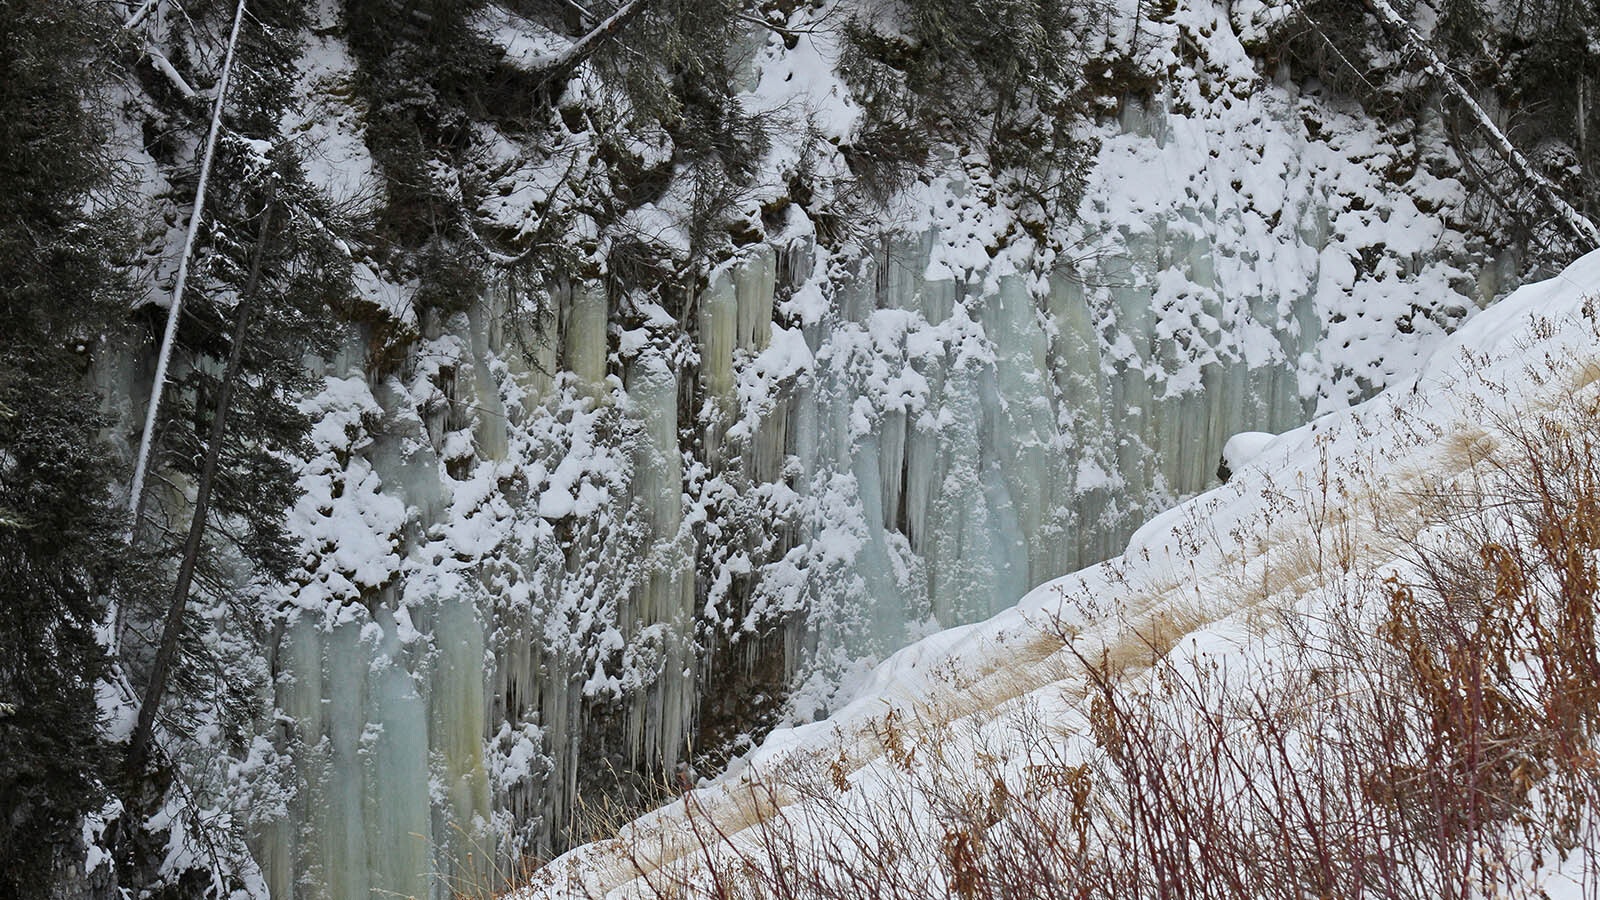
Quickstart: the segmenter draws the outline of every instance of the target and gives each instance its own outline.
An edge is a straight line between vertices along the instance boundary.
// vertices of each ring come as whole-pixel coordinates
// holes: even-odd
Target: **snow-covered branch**
[[[1489,136],[1491,144],[1504,161],[1531,183],[1535,191],[1586,249],[1600,248],[1600,229],[1566,200],[1549,180],[1537,171],[1527,159],[1511,142],[1435,51],[1407,20],[1398,13],[1388,0],[1365,0],[1368,9],[1411,50],[1419,54],[1425,62],[1428,70],[1468,111]]]
[[[144,20],[159,4],[161,0],[145,0],[142,4],[130,14],[122,27],[126,30],[131,30],[141,24]]]
[[[547,77],[559,76],[577,66],[595,52],[604,40],[616,34],[634,18],[649,6],[651,0],[630,0],[598,25],[559,53],[541,62],[537,68]]]
[[[197,94],[194,88],[190,86],[165,55],[153,46],[147,46],[145,51],[155,69],[168,79],[168,80],[181,95],[188,99],[193,99]]]

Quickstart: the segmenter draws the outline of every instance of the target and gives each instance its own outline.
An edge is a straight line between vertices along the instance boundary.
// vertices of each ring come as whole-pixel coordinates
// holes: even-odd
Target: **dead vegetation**
[[[1065,625],[1054,630],[1056,653],[1030,649],[1025,674],[996,672],[963,684],[959,695],[921,711],[895,710],[875,720],[869,738],[734,787],[736,815],[686,794],[681,815],[629,834],[613,848],[629,870],[628,896],[746,898],[924,897],[1001,898],[1538,898],[1559,878],[1568,896],[1600,897],[1600,427],[1600,406],[1586,374],[1556,382],[1553,397],[1509,415],[1471,407],[1479,422],[1448,430],[1415,422],[1415,441],[1438,447],[1436,468],[1362,485],[1324,465],[1321,483],[1300,484],[1267,503],[1261,532],[1188,537],[1226,544],[1221,586],[1235,593],[1222,620],[1176,586],[1164,605],[1124,604],[1122,628],[1092,640]]]

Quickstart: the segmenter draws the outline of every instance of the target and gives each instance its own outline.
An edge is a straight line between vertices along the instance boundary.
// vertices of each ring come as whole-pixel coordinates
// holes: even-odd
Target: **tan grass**
[[[1173,577],[1131,591],[1122,605],[1127,619],[1096,628],[1101,676],[1133,677],[1162,660],[1183,637],[1226,616],[1243,613],[1260,628],[1282,618],[1296,599],[1371,560],[1393,556],[1403,534],[1413,534],[1424,513],[1417,498],[1441,486],[1472,487],[1489,471],[1515,465],[1515,448],[1481,425],[1464,423],[1408,450],[1421,451],[1418,465],[1393,469],[1380,486],[1362,477],[1359,468],[1333,488],[1325,472],[1322,483],[1286,493],[1275,520],[1251,537],[1250,546],[1225,553],[1223,573],[1204,585]],[[795,782],[822,777],[836,788],[862,769],[883,759],[904,769],[920,747],[937,747],[943,734],[959,722],[970,725],[992,719],[1002,707],[1053,684],[1082,699],[1090,696],[1094,673],[1068,663],[1061,650],[1077,636],[1043,622],[1035,632],[1017,639],[1014,654],[977,673],[963,676],[951,669],[944,690],[909,709],[886,711],[825,747],[808,750],[785,768]],[[762,828],[806,793],[775,783],[745,780],[695,793],[693,812],[724,841]],[[669,816],[633,828],[631,866],[608,866],[618,876],[613,886],[686,862],[702,849],[695,834]],[[1600,359],[1577,360],[1561,380],[1570,391],[1600,381]],[[1196,595],[1209,587],[1213,592],[1204,605]],[[655,846],[646,860],[637,851]],[[1550,410],[1562,402],[1559,397],[1548,400]]]

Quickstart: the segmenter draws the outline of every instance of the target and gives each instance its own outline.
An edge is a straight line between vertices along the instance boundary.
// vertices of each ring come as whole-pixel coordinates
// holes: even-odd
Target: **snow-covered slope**
[[[1417,374],[1349,410],[1330,414],[1279,436],[1236,473],[1233,480],[1152,519],[1135,533],[1121,557],[1044,584],[986,622],[939,632],[891,656],[858,690],[854,699],[825,721],[775,732],[726,774],[622,829],[617,837],[577,849],[542,871],[520,897],[650,895],[649,884],[702,884],[693,873],[709,859],[736,875],[741,864],[768,860],[772,835],[845,845],[851,815],[869,833],[873,807],[905,809],[905,795],[927,789],[932,775],[964,770],[1001,774],[1012,797],[1049,787],[1046,777],[1090,755],[1093,694],[1083,660],[1119,659],[1136,671],[1162,657],[1172,672],[1229,671],[1241,696],[1270,674],[1289,628],[1316,630],[1347,592],[1352,573],[1388,572],[1424,523],[1417,506],[1429,490],[1462,491],[1491,482],[1512,456],[1493,429],[1548,414],[1557,418],[1600,400],[1600,332],[1594,322],[1600,287],[1600,251],[1580,259],[1555,278],[1520,289],[1441,344]],[[1566,861],[1530,862],[1517,883],[1547,889],[1552,897],[1593,896],[1597,846],[1580,844]],[[926,897],[951,893],[941,859],[910,862],[925,879]],[[907,828],[933,828],[939,812],[926,797],[925,821]],[[775,816],[788,823],[780,830],[759,826]],[[819,860],[802,849],[787,858]]]
[[[249,758],[236,766],[204,741],[191,754],[249,830],[249,848],[273,896],[423,895],[564,840],[586,792],[672,770],[681,757],[720,753],[776,721],[806,721],[855,696],[924,696],[925,658],[939,645],[981,669],[982,648],[1026,633],[1020,612],[977,630],[939,631],[991,616],[1039,583],[1114,555],[1147,517],[1209,486],[1225,441],[1240,430],[1284,431],[1407,377],[1443,338],[1510,286],[1515,254],[1484,242],[1438,122],[1378,123],[1352,104],[1254,60],[1245,45],[1284,4],[1183,0],[1152,20],[1148,2],[1116,0],[1088,38],[1090,57],[1117,61],[1130,85],[1105,80],[1101,109],[1079,136],[1096,150],[1078,215],[1041,223],[1006,197],[982,156],[949,145],[879,218],[837,223],[858,108],[836,71],[846,4],[784,4],[782,29],[752,28],[738,78],[743,111],[781,119],[745,204],[751,230],[682,297],[617,274],[631,240],[646,240],[685,267],[693,185],[675,182],[608,232],[581,212],[617,152],[643,170],[662,166],[664,146],[601,147],[596,133],[559,124],[520,132],[474,122],[478,228],[526,236],[571,212],[567,241],[583,253],[529,318],[530,286],[494,273],[466,311],[440,312],[374,254],[352,260],[360,296],[304,408],[318,418],[289,524],[300,550],[292,581],[259,597],[266,643],[248,671],[271,672]],[[309,178],[359,216],[382,204],[355,58],[341,34],[339,4],[323,0],[308,29],[289,135],[304,150]],[[542,56],[548,36],[498,2],[476,23],[513,68]],[[143,190],[177,233],[182,201],[129,119],[128,157],[143,164]],[[567,99],[578,112],[605,94],[599,75],[580,69]],[[113,373],[130,412],[143,400],[130,363]],[[930,631],[940,633],[875,673],[873,664]],[[875,699],[849,706],[829,727],[854,721]],[[1114,607],[1083,625],[1115,628]],[[1054,594],[1046,587],[1021,608],[1042,608]]]

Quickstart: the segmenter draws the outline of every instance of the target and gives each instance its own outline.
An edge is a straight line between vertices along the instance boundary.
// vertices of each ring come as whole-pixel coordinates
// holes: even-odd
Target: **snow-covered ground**
[[[1279,435],[1240,467],[1232,481],[1154,518],[1136,533],[1120,557],[1043,585],[989,621],[940,632],[896,653],[876,669],[852,700],[823,722],[776,731],[728,771],[685,797],[624,827],[616,838],[579,848],[552,863],[519,898],[647,894],[644,876],[717,858],[732,866],[734,855],[706,851],[693,835],[714,825],[749,859],[763,859],[761,821],[774,816],[809,824],[790,831],[824,842],[840,819],[808,811],[844,802],[862,810],[905,791],[931,759],[974,760],[980,752],[1013,754],[1001,769],[1018,797],[1030,776],[1029,725],[1049,721],[1059,736],[1050,759],[1068,762],[1090,744],[1090,713],[1083,664],[1062,646],[1065,635],[1085,658],[1149,647],[1147,635],[1182,624],[1166,658],[1181,670],[1207,664],[1258,677],[1273,666],[1275,636],[1289,619],[1312,624],[1344,571],[1381,572],[1398,562],[1396,541],[1417,533],[1419,518],[1407,505],[1428,486],[1464,485],[1492,477],[1496,453],[1463,450],[1482,445],[1491,422],[1516,422],[1600,398],[1600,339],[1592,297],[1600,294],[1600,251],[1583,257],[1553,279],[1526,286],[1479,316],[1433,352],[1419,372],[1367,402]],[[1579,846],[1564,862],[1528,863],[1527,879],[1553,897],[1595,896],[1597,846]],[[1338,567],[1306,564],[1306,554],[1336,539],[1346,557]],[[950,893],[938,860],[923,860],[929,897]],[[818,800],[815,776],[820,771],[841,788]]]
[[[644,290],[608,295],[603,278],[552,289],[532,341],[516,342],[516,292],[498,281],[469,313],[435,321],[413,308],[416,285],[359,262],[360,289],[390,332],[412,340],[395,374],[372,371],[373,335],[352,330],[311,407],[322,416],[291,523],[306,564],[272,608],[281,623],[274,705],[299,725],[262,792],[295,796],[256,839],[278,894],[305,870],[349,890],[421,891],[414,833],[431,835],[434,868],[450,873],[474,841],[511,855],[537,848],[563,829],[594,760],[616,753],[670,771],[694,732],[704,698],[731,689],[708,681],[695,641],[781,658],[783,715],[798,721],[838,707],[876,662],[917,635],[990,616],[1039,582],[1116,553],[1144,517],[1210,485],[1225,439],[1242,430],[1282,431],[1404,377],[1454,327],[1501,292],[1501,266],[1466,223],[1466,192],[1435,122],[1390,129],[1348,102],[1258,70],[1245,46],[1277,5],[1181,1],[1168,21],[1151,21],[1125,0],[1109,5],[1090,55],[1132,59],[1153,95],[1110,103],[1081,135],[1097,151],[1079,210],[1035,236],[980,155],[947,146],[886,213],[829,245],[813,217],[849,209],[844,153],[860,110],[838,73],[840,5],[798,6],[787,21],[794,43],[757,28],[738,84],[745,111],[782,120],[746,203],[784,210],[758,240],[716,265],[689,313]],[[594,240],[593,262],[604,271],[609,247],[641,235],[682,252],[693,185],[678,184],[609,233],[582,212],[587,191],[604,189],[607,165],[587,130],[555,149],[484,125],[484,225],[520,235],[570,206],[573,239]],[[328,194],[361,206],[373,200],[354,65],[325,3],[300,84],[306,117],[288,124]],[[515,60],[549,50],[527,20],[494,11],[481,25]],[[584,727],[598,712],[623,721],[617,746],[597,746]],[[668,149],[642,140],[627,148],[638,166],[657,166]],[[786,195],[800,171],[818,199],[806,205]]]
[[[781,121],[745,204],[762,237],[714,264],[693,302],[679,306],[649,285],[610,286],[611,251],[636,238],[682,256],[694,185],[678,182],[607,231],[585,211],[611,180],[596,132],[580,129],[557,144],[478,122],[481,227],[525,237],[571,213],[569,240],[599,275],[550,288],[525,335],[516,322],[532,301],[500,277],[467,312],[445,316],[417,305],[418,283],[352,246],[363,323],[348,326],[305,409],[318,417],[289,525],[302,553],[291,583],[262,598],[273,646],[247,648],[266,711],[249,760],[216,774],[276,897],[313,883],[337,895],[420,894],[490,858],[506,860],[562,839],[584,779],[605,780],[596,761],[623,758],[669,772],[704,720],[702,702],[732,689],[707,675],[706,645],[778,657],[780,714],[796,722],[860,696],[829,722],[778,733],[744,764],[765,771],[781,749],[872,722],[889,701],[918,705],[970,675],[980,698],[1017,678],[1016,645],[1033,647],[1043,671],[1056,664],[1030,621],[1060,602],[1056,581],[989,624],[940,632],[874,672],[872,665],[916,635],[988,617],[1039,582],[1117,552],[1144,517],[1208,486],[1227,438],[1250,428],[1278,432],[1409,377],[1447,333],[1500,295],[1514,268],[1478,229],[1438,122],[1383,123],[1287,71],[1264,72],[1246,47],[1283,19],[1290,2],[1180,0],[1169,18],[1151,22],[1144,1],[1114,0],[1090,55],[1130,62],[1148,89],[1112,89],[1080,137],[1097,151],[1078,213],[1034,230],[978,152],[946,145],[890,211],[824,241],[818,221],[843,209],[858,107],[836,71],[846,3],[795,4],[781,34],[755,27],[737,83],[744,112]],[[383,176],[368,150],[361,79],[331,0],[316,3],[285,134],[305,156],[308,179],[357,217],[382,206]],[[563,44],[500,2],[478,24],[511,65],[535,66]],[[182,241],[183,201],[129,120],[125,140],[151,206],[168,212],[167,261]],[[1068,620],[1110,640],[1146,612],[1110,598]],[[670,160],[671,143],[659,135],[622,148],[641,169]],[[564,103],[603,107],[606,85],[582,72]],[[1249,470],[1282,464],[1293,436],[1275,441]],[[1087,570],[1088,597],[1121,569],[1116,564]],[[1159,532],[1145,528],[1134,544],[1160,561]],[[787,196],[800,175],[814,201]],[[206,766],[227,758],[201,744]]]

